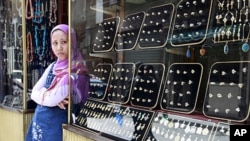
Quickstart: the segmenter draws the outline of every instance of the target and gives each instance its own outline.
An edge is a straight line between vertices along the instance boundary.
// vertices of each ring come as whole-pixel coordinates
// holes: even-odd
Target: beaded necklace
[[[34,17],[34,13],[33,9],[32,2],[31,0],[26,0],[26,19],[32,19]],[[30,15],[27,14],[30,12]],[[28,12],[28,8],[29,6],[29,10]]]
[[[28,62],[32,62],[33,60],[33,49],[32,40],[32,36],[30,32],[28,32],[26,36],[27,36],[27,60]]]
[[[35,29],[35,38],[36,50],[36,54],[40,55],[39,56],[39,60],[43,60],[42,59],[44,55],[46,42],[46,26],[44,27],[41,28],[43,29],[38,29],[38,27],[36,24]],[[39,45],[38,38],[39,40],[38,35],[38,30],[44,31],[43,32],[43,36],[42,41],[43,39],[42,46],[41,48]]]
[[[42,17],[44,16],[44,8],[43,3],[41,4],[40,0],[37,0],[35,4],[35,10],[34,17],[32,21],[36,23],[41,23],[43,19]]]

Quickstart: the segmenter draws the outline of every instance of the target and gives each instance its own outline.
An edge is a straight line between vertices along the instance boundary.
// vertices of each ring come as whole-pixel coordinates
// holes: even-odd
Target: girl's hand
[[[68,98],[67,96],[66,98],[59,103],[58,102],[58,106],[62,109],[66,109],[66,107],[65,106],[69,103]]]

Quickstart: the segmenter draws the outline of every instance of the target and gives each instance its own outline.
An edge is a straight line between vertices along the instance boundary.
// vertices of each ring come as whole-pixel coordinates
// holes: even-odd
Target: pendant
[[[168,125],[169,128],[173,128],[174,124],[173,121],[170,121]]]
[[[180,141],[185,141],[185,134],[182,136]]]
[[[171,135],[170,134],[169,139],[171,139],[171,141],[174,137],[175,131],[173,131]]]
[[[226,135],[229,136],[230,136],[230,132],[229,128],[226,132]]]
[[[196,130],[197,126],[196,128],[196,122],[190,129],[190,133],[194,134]]]
[[[196,132],[197,134],[201,134],[203,129],[202,127],[202,123],[197,129]]]
[[[229,47],[227,42],[224,47],[224,54],[228,54],[229,50]]]
[[[202,134],[203,135],[208,135],[209,133],[208,125],[207,127],[203,129]]]
[[[43,56],[41,55],[39,55],[39,60],[42,61],[43,60]]]
[[[179,121],[177,121],[176,123],[175,121],[174,128],[179,128]]]
[[[179,141],[180,139],[180,133],[177,133],[176,138],[175,136],[174,141]]]
[[[166,126],[168,125],[168,120],[165,119],[163,125]]]
[[[247,42],[245,42],[242,46],[242,51],[244,52],[248,52],[249,48],[249,46]]]
[[[203,56],[205,55],[206,51],[204,48],[201,48],[200,51],[200,55]]]
[[[183,128],[187,125],[185,125],[185,122],[184,120],[180,126],[182,128]]]
[[[167,130],[166,135],[165,133],[164,138],[168,138],[169,135],[168,134],[169,130]]]
[[[186,57],[189,58],[191,57],[190,47],[189,46],[186,53]]]
[[[189,135],[188,139],[185,141],[191,141],[191,135]]]
[[[190,131],[190,123],[189,123],[184,130],[186,134],[187,132],[187,135]]]

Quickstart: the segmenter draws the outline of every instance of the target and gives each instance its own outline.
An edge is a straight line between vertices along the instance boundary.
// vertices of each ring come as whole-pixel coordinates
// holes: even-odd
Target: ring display
[[[135,64],[133,63],[116,63],[113,68],[112,74],[110,82],[109,92],[107,93],[108,101],[112,101],[112,102],[124,104],[128,102],[130,97],[131,92],[132,80],[134,76],[135,70]]]
[[[167,5],[163,5],[151,8],[146,11],[146,17],[142,27],[142,30],[140,34],[139,43],[139,47],[142,49],[151,48],[155,48],[164,47],[166,44],[168,40],[168,37],[171,26],[174,8],[174,5],[172,4],[165,4]]]
[[[141,26],[144,21],[145,17],[145,12],[140,12],[136,13],[126,16],[124,20],[122,21],[122,25],[120,31],[117,36],[118,36],[118,42],[116,48],[117,51],[125,50],[129,50],[134,49],[137,44],[141,29],[142,26]]]
[[[158,63],[142,63],[138,68],[138,70],[136,76],[134,77],[133,84],[133,91],[132,91],[130,103],[134,106],[137,106],[147,108],[153,108],[157,105],[159,97],[160,97],[160,92],[162,84],[163,78],[165,72],[165,68],[164,64]]]
[[[113,67],[112,64],[104,63],[100,63],[95,67],[92,77],[91,75],[90,84],[89,97],[92,98],[102,100],[104,99],[107,92],[110,79],[110,75],[111,77]]]
[[[203,72],[203,66],[199,63],[173,63],[169,68],[167,75],[162,97],[161,102],[161,108],[164,110],[173,110],[179,112],[192,113],[195,108],[197,101],[199,91],[200,87],[200,84]]]
[[[178,4],[174,22],[173,27],[171,38],[171,42],[172,46],[180,46],[198,44],[202,42],[206,39],[209,23],[213,0],[209,1],[210,0],[200,0],[202,1],[196,0],[195,1],[189,0],[181,0]]]
[[[230,62],[218,62],[213,64],[210,71],[204,103],[203,107],[203,111],[206,116],[213,118],[236,121],[243,121],[247,119],[249,115],[249,84],[250,76],[248,72],[249,68],[250,62],[236,61]]]
[[[97,28],[97,32],[94,40],[92,45],[93,47],[93,52],[107,52],[112,50],[115,42],[117,31],[118,33],[118,29],[120,22],[120,17],[116,17],[114,18],[104,19],[103,22],[99,23]]]

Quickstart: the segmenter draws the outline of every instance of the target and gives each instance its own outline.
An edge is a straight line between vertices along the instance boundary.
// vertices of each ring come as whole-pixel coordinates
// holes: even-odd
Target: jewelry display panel
[[[153,120],[149,131],[146,136],[145,141],[165,141],[163,140],[172,141],[207,141],[211,139],[211,136],[215,127],[215,123],[209,121],[205,121],[191,118],[168,114],[157,112]]]
[[[24,10],[26,15],[21,17],[25,17],[25,35],[26,39],[24,38],[26,43],[23,49],[25,50],[25,59],[27,63],[27,88],[31,90],[42,75],[45,70],[52,62],[56,61],[57,58],[50,47],[51,43],[50,32],[58,23],[59,18],[56,17],[60,15],[57,11],[57,5],[61,5],[65,2],[53,0],[38,0],[34,1],[28,0],[26,2],[26,9],[19,9]],[[67,11],[61,11],[61,15],[67,13]],[[24,63],[25,68],[26,63]]]
[[[97,32],[95,38],[93,42],[93,52],[106,52],[111,51],[114,45],[117,32],[118,32],[118,28],[120,23],[120,17],[116,17],[114,18],[104,19],[103,22],[99,23],[98,27],[97,28]]]
[[[1,34],[0,41],[0,62],[1,66],[0,73],[0,83],[1,81],[0,90],[0,106],[3,107],[17,109],[24,109],[23,104],[23,80],[22,78],[24,73],[23,70],[23,53],[22,42],[23,44],[22,31],[22,16],[20,13],[21,9],[22,1],[14,1],[0,0],[0,36]]]
[[[112,64],[100,63],[102,64],[98,64],[94,70],[93,75],[90,80],[90,84],[89,97],[91,98],[103,100],[104,99],[108,89],[108,86],[112,72],[113,68]]]
[[[220,122],[216,124],[218,125],[217,126],[212,138],[213,141],[229,141],[230,139],[230,125],[227,123]]]
[[[109,117],[111,112],[114,109],[108,103],[87,99],[87,100],[84,105],[81,109],[79,113],[75,118],[75,120],[73,117],[73,125],[74,125],[83,129],[87,129],[94,132],[100,132],[101,128],[103,128],[105,124],[104,123],[108,118]]]
[[[191,45],[198,44],[204,41],[206,37],[208,29],[213,0],[181,0],[178,4],[176,12],[175,19],[173,26],[173,29],[171,37],[171,42],[172,46],[178,46]]]
[[[248,42],[249,34],[249,27],[250,29],[249,22],[249,11],[250,1],[244,0],[217,0],[215,9],[216,13],[214,17],[213,16],[214,21],[213,26],[213,41],[216,43],[226,42],[226,46],[228,41],[229,42],[242,41],[246,43]],[[249,45],[248,48],[249,50]]]
[[[111,115],[106,121],[101,131],[103,136],[107,136],[112,139],[118,140],[137,141],[142,141],[148,128],[148,127],[151,123],[154,113],[153,111],[149,111],[141,109],[136,109],[138,108],[124,106],[113,104],[113,106],[114,110],[112,111]]]
[[[250,74],[248,73],[250,68],[250,62],[236,61],[230,62],[218,62],[213,64],[211,68],[207,85],[207,89],[205,94],[205,98],[203,107],[203,111],[206,116],[213,118],[236,121],[243,121],[247,119],[249,115],[249,88]]]
[[[168,40],[169,30],[171,27],[172,20],[174,8],[174,5],[172,4],[171,4],[160,5],[162,6],[153,7],[151,8],[146,11],[146,17],[142,27],[142,30],[140,34],[139,42],[139,46],[141,49],[150,48],[155,48],[164,47],[166,44]]]
[[[160,96],[160,92],[162,84],[165,68],[164,64],[158,63],[142,63],[138,68],[138,70],[136,76],[134,77],[133,84],[133,88],[130,101],[133,106],[137,106],[147,108],[155,108],[153,107],[157,106],[158,100]]]
[[[141,26],[144,21],[145,17],[145,12],[139,12],[126,16],[125,18],[122,22],[121,30],[118,34],[118,43],[116,47],[117,52],[118,51],[125,50],[130,50],[134,49],[137,44],[141,29]]]
[[[167,75],[165,80],[165,84],[161,101],[161,108],[164,110],[173,110],[179,112],[192,113],[195,108],[197,102],[196,102],[198,97],[201,80],[203,72],[203,68],[202,64],[198,63],[174,63],[169,67]]]
[[[23,89],[22,84],[19,83],[15,81],[13,81],[13,85],[12,87],[13,91],[12,94],[6,95],[5,95],[2,103],[0,103],[4,106],[20,109],[22,109],[23,105]]]
[[[128,102],[131,92],[132,80],[134,76],[135,70],[135,64],[133,63],[116,63],[113,68],[113,72],[111,77],[110,88],[109,92],[107,93],[108,99],[108,101],[118,103],[124,104]]]

